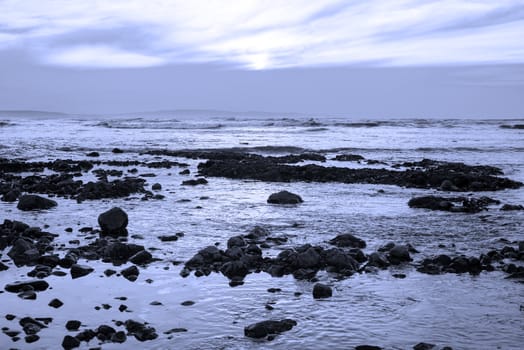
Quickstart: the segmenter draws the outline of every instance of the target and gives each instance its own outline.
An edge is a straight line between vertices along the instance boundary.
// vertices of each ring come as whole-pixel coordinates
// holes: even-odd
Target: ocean
[[[113,207],[120,207],[129,215],[129,241],[145,246],[158,259],[141,268],[135,283],[118,276],[105,277],[104,270],[118,267],[102,262],[82,259],[79,263],[91,266],[95,272],[78,279],[50,275],[46,279],[52,288],[38,294],[37,300],[23,300],[11,293],[0,294],[0,327],[17,328],[17,322],[3,318],[3,314],[53,318],[36,343],[14,342],[0,333],[0,348],[46,349],[59,348],[66,331],[64,324],[73,318],[82,321],[81,330],[132,318],[155,327],[159,337],[143,343],[129,337],[125,344],[102,343],[102,349],[144,348],[149,349],[349,349],[365,344],[389,349],[410,349],[420,341],[460,349],[520,349],[524,340],[524,285],[499,269],[491,272],[429,275],[417,271],[417,262],[439,254],[475,256],[524,240],[524,211],[500,211],[502,204],[524,204],[524,188],[475,192],[473,196],[487,196],[501,201],[476,214],[410,208],[407,203],[415,195],[458,195],[437,189],[366,183],[310,182],[277,182],[207,176],[206,185],[182,186],[182,182],[195,177],[202,159],[150,154],[152,150],[188,151],[207,150],[247,152],[267,156],[309,153],[323,154],[327,161],[306,160],[299,164],[315,164],[325,167],[371,168],[395,170],[403,162],[417,162],[423,159],[498,167],[508,179],[524,182],[524,138],[523,119],[506,120],[448,119],[360,119],[315,115],[217,112],[213,111],[166,111],[120,115],[93,116],[1,112],[0,117],[0,158],[45,162],[58,159],[151,162],[165,160],[187,163],[190,175],[180,175],[181,168],[154,168],[100,164],[94,168],[122,170],[125,175],[142,176],[149,186],[159,182],[164,199],[144,201],[140,195],[111,199],[77,201],[55,196],[58,207],[43,211],[20,211],[14,203],[0,202],[0,219],[18,220],[60,235],[55,240],[59,256],[76,239],[83,245],[97,238],[78,230],[83,227],[98,227],[97,215]],[[287,238],[285,244],[264,249],[263,256],[276,257],[283,249],[308,244],[326,246],[329,239],[348,232],[366,241],[365,254],[370,254],[388,242],[413,245],[419,252],[412,254],[413,262],[343,278],[320,270],[315,278],[333,288],[332,298],[314,299],[311,294],[315,282],[295,279],[292,275],[274,277],[264,272],[247,274],[242,285],[230,287],[228,278],[217,272],[201,277],[180,275],[185,263],[201,249],[213,244],[222,249],[230,237],[248,233],[255,226],[265,227],[274,236]],[[244,327],[265,319],[295,319],[298,325],[267,342],[244,337]],[[0,257],[10,268],[0,273],[0,287],[17,280],[25,280],[32,267],[11,265],[5,248]],[[283,189],[300,195],[305,201],[297,206],[267,204],[268,195]],[[367,161],[340,161],[333,158],[344,153],[360,155]],[[158,237],[179,233],[179,240],[163,243]],[[49,308],[48,302],[57,297],[65,304],[58,309]],[[89,171],[81,177],[84,181],[95,181],[95,175]],[[94,339],[79,348],[94,348],[100,341]],[[86,157],[89,152],[99,152],[99,158]],[[165,334],[176,327],[187,330]],[[269,288],[280,288],[276,293],[267,292]],[[182,305],[183,301],[194,301],[190,306]],[[129,308],[119,311],[121,303]],[[118,147],[123,153],[111,152]]]

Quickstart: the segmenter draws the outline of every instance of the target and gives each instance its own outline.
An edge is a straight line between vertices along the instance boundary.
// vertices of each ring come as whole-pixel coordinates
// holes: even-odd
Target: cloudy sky
[[[250,0],[235,1],[165,0],[0,0],[0,109],[39,109],[87,113],[107,113],[180,108],[310,112],[369,117],[400,116],[506,116],[524,117],[524,1],[508,0],[430,1],[418,0],[358,1],[298,0],[276,1]]]

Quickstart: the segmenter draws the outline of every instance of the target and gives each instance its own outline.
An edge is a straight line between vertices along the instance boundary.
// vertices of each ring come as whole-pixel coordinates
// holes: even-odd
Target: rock
[[[156,332],[155,328],[147,326],[148,325],[132,320],[126,320],[125,323],[126,330],[128,331],[129,335],[134,335],[137,340],[142,341],[153,340],[157,338],[158,336]]]
[[[44,291],[45,290],[49,287],[49,285],[46,281],[42,280],[31,280],[33,281],[17,282],[11,284],[7,284],[4,288],[7,292],[17,293],[21,292],[25,290]]]
[[[124,236],[128,234],[126,229],[128,222],[128,217],[127,213],[120,208],[115,207],[99,215],[98,222],[104,234],[120,236]]]
[[[68,320],[65,326],[67,330],[71,331],[75,331],[79,329],[81,325],[81,322],[77,320]]]
[[[204,178],[200,178],[196,179],[186,180],[182,182],[182,185],[187,185],[191,186],[202,185],[207,184],[209,182]]]
[[[70,271],[72,279],[74,279],[82,277],[87,275],[94,271],[94,269],[90,267],[85,265],[73,264],[71,267]]]
[[[88,157],[98,157],[101,155],[98,152],[94,151],[92,152],[90,152],[85,155]]]
[[[20,266],[32,264],[36,262],[41,256],[39,251],[37,248],[29,238],[17,238],[14,242],[12,247],[7,254],[10,258],[14,261],[15,265]]]
[[[360,345],[355,347],[355,350],[382,350],[382,348],[377,346],[365,345]]]
[[[423,208],[432,210],[436,210],[453,212],[476,213],[486,210],[488,205],[501,203],[499,201],[488,197],[473,198],[459,197],[443,197],[430,195],[430,196],[413,197],[408,203],[409,207],[416,208]]]
[[[258,339],[263,338],[268,336],[282,333],[290,330],[297,325],[296,321],[289,319],[284,319],[280,321],[270,320],[264,321],[252,324],[244,328],[244,332],[245,336]]]
[[[300,196],[287,191],[279,191],[281,192],[271,194],[267,200],[268,203],[275,204],[296,204],[304,202]]]
[[[314,286],[313,291],[313,297],[316,299],[332,297],[332,288],[329,286],[320,283],[316,283]]]
[[[340,234],[328,242],[339,247],[365,248],[367,243],[363,240],[354,236],[354,235],[348,233],[346,234]]]
[[[161,236],[157,237],[163,242],[166,242],[177,241],[179,237],[176,235],[171,235],[167,236]]]
[[[134,282],[137,278],[139,275],[139,270],[137,266],[133,265],[121,271],[122,276],[130,281]]]
[[[37,195],[22,195],[19,200],[17,207],[20,210],[24,211],[39,210],[43,210],[52,208],[57,206],[57,202]]]
[[[436,345],[432,344],[422,342],[420,343],[419,343],[412,348],[415,350],[430,350],[432,349],[436,347],[434,346]]]
[[[407,262],[412,261],[412,260],[409,253],[408,247],[404,245],[395,245],[390,251],[389,249],[388,259],[391,264],[397,265],[403,262]]]
[[[9,267],[3,263],[1,261],[0,264],[0,271],[4,271],[9,269]]]
[[[113,148],[112,151],[112,153],[119,154],[124,153],[124,151],[118,148]]]
[[[386,169],[377,169],[369,168],[353,169],[345,167],[325,167],[314,164],[309,164],[301,166],[293,166],[284,164],[276,157],[266,157],[249,153],[230,152],[226,153],[207,153],[201,152],[196,155],[209,160],[198,165],[199,174],[208,177],[222,177],[236,179],[251,179],[275,182],[288,182],[297,181],[318,182],[363,183],[394,185],[415,188],[431,188],[438,189],[445,180],[450,180],[460,192],[477,191],[494,191],[509,188],[519,188],[524,184],[520,182],[495,176],[503,174],[500,169],[489,166],[472,166],[461,163],[441,162],[425,159],[419,162],[403,163],[395,166],[407,168],[401,171]]]
[[[63,304],[64,303],[60,300],[55,298],[56,299],[51,300],[48,305],[54,308],[60,308]]]
[[[524,206],[522,205],[516,205],[508,204],[504,204],[501,208],[500,210],[505,211],[523,210],[524,210]]]
[[[66,335],[63,339],[61,346],[66,350],[73,349],[80,346],[80,340],[79,340],[76,338],[69,335]]]
[[[37,341],[41,338],[39,336],[35,334],[30,334],[32,335],[28,335],[24,338],[26,342],[27,343],[32,343]]]
[[[15,189],[9,191],[2,196],[1,200],[7,202],[15,202],[20,197],[21,193],[19,190]]]
[[[151,261],[152,259],[152,257],[151,253],[150,253],[145,250],[143,250],[135,254],[131,257],[128,260],[134,264],[141,265],[143,265]]]
[[[25,300],[35,300],[37,299],[37,295],[34,291],[30,290],[26,291],[24,291],[18,294],[17,296],[22,299]]]
[[[119,332],[115,332],[111,337],[111,342],[118,343],[124,343],[127,339],[125,332],[121,331],[117,331]]]
[[[355,154],[340,154],[342,155],[337,155],[334,159],[334,160],[339,161],[360,161],[365,159],[363,156]]]
[[[162,188],[161,184],[157,183],[156,183],[152,185],[152,190],[158,191],[162,189]]]

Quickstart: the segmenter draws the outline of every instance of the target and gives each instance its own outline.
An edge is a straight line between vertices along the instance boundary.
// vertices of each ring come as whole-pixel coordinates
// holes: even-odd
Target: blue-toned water
[[[42,212],[23,212],[16,209],[16,203],[0,202],[0,219],[15,219],[37,226],[49,225],[48,231],[60,234],[56,241],[66,243],[73,239],[90,242],[78,229],[85,226],[97,226],[98,214],[114,206],[122,207],[129,214],[129,235],[141,235],[129,240],[155,249],[153,256],[163,259],[142,269],[138,280],[133,283],[119,277],[99,277],[111,266],[98,261],[82,262],[95,268],[95,273],[73,281],[69,276],[46,278],[53,288],[38,294],[37,300],[22,300],[10,293],[0,294],[0,327],[16,328],[16,321],[8,321],[2,316],[10,312],[19,316],[53,317],[53,323],[39,333],[41,340],[35,343],[13,342],[0,333],[0,348],[45,349],[60,348],[67,320],[79,319],[87,329],[131,318],[149,322],[160,335],[156,340],[143,343],[130,339],[125,344],[101,344],[102,349],[146,348],[151,349],[350,349],[359,344],[379,345],[386,349],[408,349],[422,341],[456,349],[520,349],[524,341],[524,285],[507,279],[502,272],[482,273],[478,276],[448,274],[435,276],[418,273],[412,266],[353,276],[341,281],[326,273],[319,273],[319,280],[334,287],[334,297],[324,300],[314,300],[311,295],[313,283],[295,280],[292,276],[274,278],[264,273],[247,275],[244,285],[232,288],[225,277],[217,274],[199,278],[179,276],[182,265],[174,265],[172,261],[186,261],[200,249],[215,243],[225,244],[229,237],[245,233],[256,225],[265,226],[276,236],[286,236],[290,239],[282,248],[308,243],[322,244],[340,233],[352,233],[368,242],[367,254],[389,241],[413,244],[421,253],[412,255],[415,261],[439,253],[476,255],[524,238],[524,211],[503,212],[498,204],[479,214],[436,212],[408,208],[407,203],[412,196],[439,192],[382,185],[326,183],[272,183],[211,178],[206,186],[180,186],[189,177],[179,174],[180,169],[152,169],[137,167],[140,173],[156,173],[147,183],[161,183],[164,200],[142,201],[138,195],[126,199],[78,202],[57,197],[58,208]],[[264,155],[321,151],[328,159],[324,166],[369,167],[390,167],[396,163],[429,159],[498,166],[510,179],[524,181],[524,130],[501,127],[524,124],[524,120],[362,120],[316,116],[218,113],[185,111],[113,116],[45,116],[1,114],[0,119],[0,157],[31,160],[86,159],[86,152],[100,152],[99,160],[129,160],[152,161],[160,159],[142,152],[152,149],[220,149],[241,148]],[[270,342],[257,342],[243,336],[243,327],[264,319],[294,318],[298,325]],[[269,194],[284,189],[300,194],[305,202],[295,207],[283,207],[266,204]],[[524,204],[524,187],[516,190],[480,193],[510,204]],[[30,268],[11,268],[0,273],[0,286],[25,277]],[[338,154],[351,153],[382,162],[372,165],[331,160]],[[164,159],[188,163],[194,178],[199,160],[159,156]],[[161,242],[157,237],[183,231],[184,237],[175,242]],[[65,305],[56,310],[46,305],[54,298],[60,298]],[[173,328],[186,328],[187,332],[162,334]],[[126,304],[132,312],[118,312],[119,304]],[[393,274],[400,271],[408,276],[404,279],[393,278]],[[110,310],[94,310],[102,304],[111,304]],[[282,288],[281,293],[267,293],[270,287]],[[125,151],[122,155],[110,152],[115,146]],[[271,256],[278,254],[278,249],[271,249],[263,254]],[[97,347],[98,343],[94,340],[81,348]],[[185,300],[195,301],[193,306],[181,306]],[[65,227],[73,227],[73,233],[65,233]],[[116,300],[120,296],[128,296],[128,301]],[[270,301],[274,310],[264,308]],[[160,301],[162,305],[149,305],[153,301]]]

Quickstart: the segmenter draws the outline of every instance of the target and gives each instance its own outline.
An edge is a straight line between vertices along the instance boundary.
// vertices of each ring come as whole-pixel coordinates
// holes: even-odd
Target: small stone
[[[313,297],[316,299],[323,298],[327,298],[332,296],[332,288],[329,286],[320,283],[316,283],[314,286],[313,291]]]
[[[58,299],[54,298],[56,299],[51,300],[48,305],[54,308],[60,308],[63,304],[63,302]]]
[[[300,196],[287,191],[280,191],[282,192],[274,193],[272,194],[268,197],[267,202],[273,204],[296,204],[304,202]]]
[[[137,280],[139,274],[139,270],[137,266],[133,265],[121,271],[122,276],[132,282],[136,281],[136,278]]]
[[[31,335],[27,335],[25,338],[26,343],[33,343],[39,340],[41,338],[36,334],[29,334]]]
[[[123,343],[127,340],[127,336],[126,336],[125,332],[121,331],[119,331],[115,333],[111,336],[111,341],[115,343]]]
[[[8,321],[11,321],[15,319],[16,317],[15,315],[11,314],[6,314],[5,317]]]
[[[81,325],[81,322],[77,320],[69,320],[68,322],[67,320],[66,326],[65,324],[66,329],[70,331],[74,331],[78,330]]]
[[[191,306],[195,304],[195,302],[193,301],[185,301],[180,304],[183,306]]]
[[[436,345],[422,342],[420,343],[419,343],[412,348],[415,350],[429,350],[434,348],[435,346]]]
[[[161,184],[157,183],[156,183],[152,185],[152,190],[153,190],[157,191],[162,189],[162,188]]]
[[[80,340],[79,340],[76,338],[69,335],[66,335],[63,339],[61,346],[66,350],[75,348],[80,346]]]
[[[33,291],[26,291],[19,293],[17,296],[22,299],[27,300],[34,300],[37,298],[37,294]]]
[[[94,269],[90,267],[85,265],[73,264],[70,271],[72,279],[74,279],[82,277],[87,275],[93,272],[95,270]]]
[[[128,308],[128,306],[123,304],[121,304],[118,309],[119,309],[120,312],[123,312],[127,310]]]

